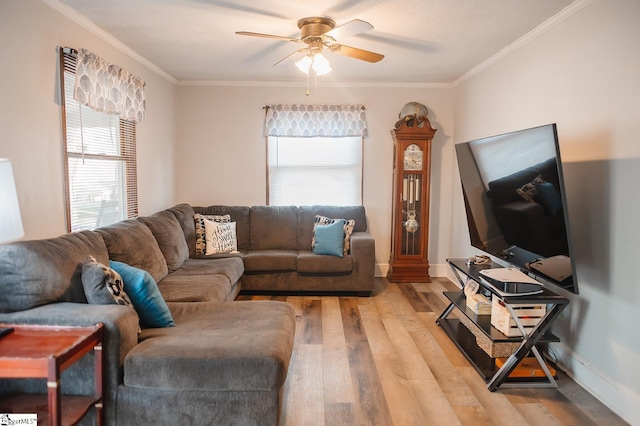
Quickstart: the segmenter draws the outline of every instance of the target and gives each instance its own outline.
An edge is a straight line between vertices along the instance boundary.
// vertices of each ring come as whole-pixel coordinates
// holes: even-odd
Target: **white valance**
[[[268,105],[265,120],[265,136],[295,137],[348,137],[355,136],[366,137],[368,133],[364,105],[312,105],[290,104]]]
[[[144,121],[146,108],[144,90],[145,82],[116,65],[110,64],[101,58],[85,49],[78,50],[74,95],[74,99],[82,104],[100,112],[119,115],[121,118],[139,123]]]

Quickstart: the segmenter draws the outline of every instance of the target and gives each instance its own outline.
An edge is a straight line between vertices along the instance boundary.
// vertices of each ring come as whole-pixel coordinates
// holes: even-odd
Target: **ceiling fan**
[[[298,53],[306,54],[296,65],[307,74],[311,68],[319,75],[323,74],[331,70],[327,60],[320,54],[325,47],[331,52],[356,59],[374,63],[383,59],[384,55],[338,43],[337,40],[359,34],[374,28],[370,23],[356,19],[339,26],[335,26],[335,20],[323,17],[309,17],[298,20],[297,25],[302,35],[298,38],[242,31],[235,34],[258,37],[269,38],[297,43],[303,43],[307,45],[293,52],[274,64],[274,67],[288,58]]]

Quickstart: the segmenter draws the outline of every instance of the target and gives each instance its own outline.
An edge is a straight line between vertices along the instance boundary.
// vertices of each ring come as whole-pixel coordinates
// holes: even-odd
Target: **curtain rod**
[[[270,106],[268,105],[266,105],[261,108],[264,110],[266,110],[270,108]],[[366,110],[366,107],[364,106],[361,107],[362,110]]]
[[[62,52],[65,54],[77,55],[78,51],[77,49],[69,47],[62,47]]]

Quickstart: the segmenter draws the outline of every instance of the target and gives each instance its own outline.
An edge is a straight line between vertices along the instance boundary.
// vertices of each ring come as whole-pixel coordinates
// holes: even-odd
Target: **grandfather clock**
[[[431,145],[435,132],[426,116],[428,111],[422,104],[410,103],[405,106],[395,127],[391,132],[394,144],[393,188],[392,207],[392,230],[390,263],[388,278],[390,282],[431,282],[429,274],[428,248]],[[415,114],[406,114],[407,109],[415,109]]]

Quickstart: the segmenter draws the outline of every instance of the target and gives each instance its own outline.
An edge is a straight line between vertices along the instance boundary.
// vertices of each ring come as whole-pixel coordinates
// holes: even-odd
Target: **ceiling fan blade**
[[[373,63],[377,62],[383,59],[385,55],[383,55],[365,50],[343,45],[339,44],[332,44],[328,46],[332,52],[353,58]]]
[[[286,61],[291,58],[295,54],[304,52],[308,50],[309,49],[305,47],[297,50],[293,52],[281,59],[273,65],[274,67],[284,62],[288,62]]]
[[[235,34],[241,35],[258,37],[275,39],[293,42],[303,42],[299,39],[282,36],[266,34],[252,32],[240,31]]]
[[[341,40],[370,30],[374,28],[371,24],[365,21],[359,19],[355,19],[342,25],[338,26],[327,32],[323,35],[329,36],[336,40]]]

